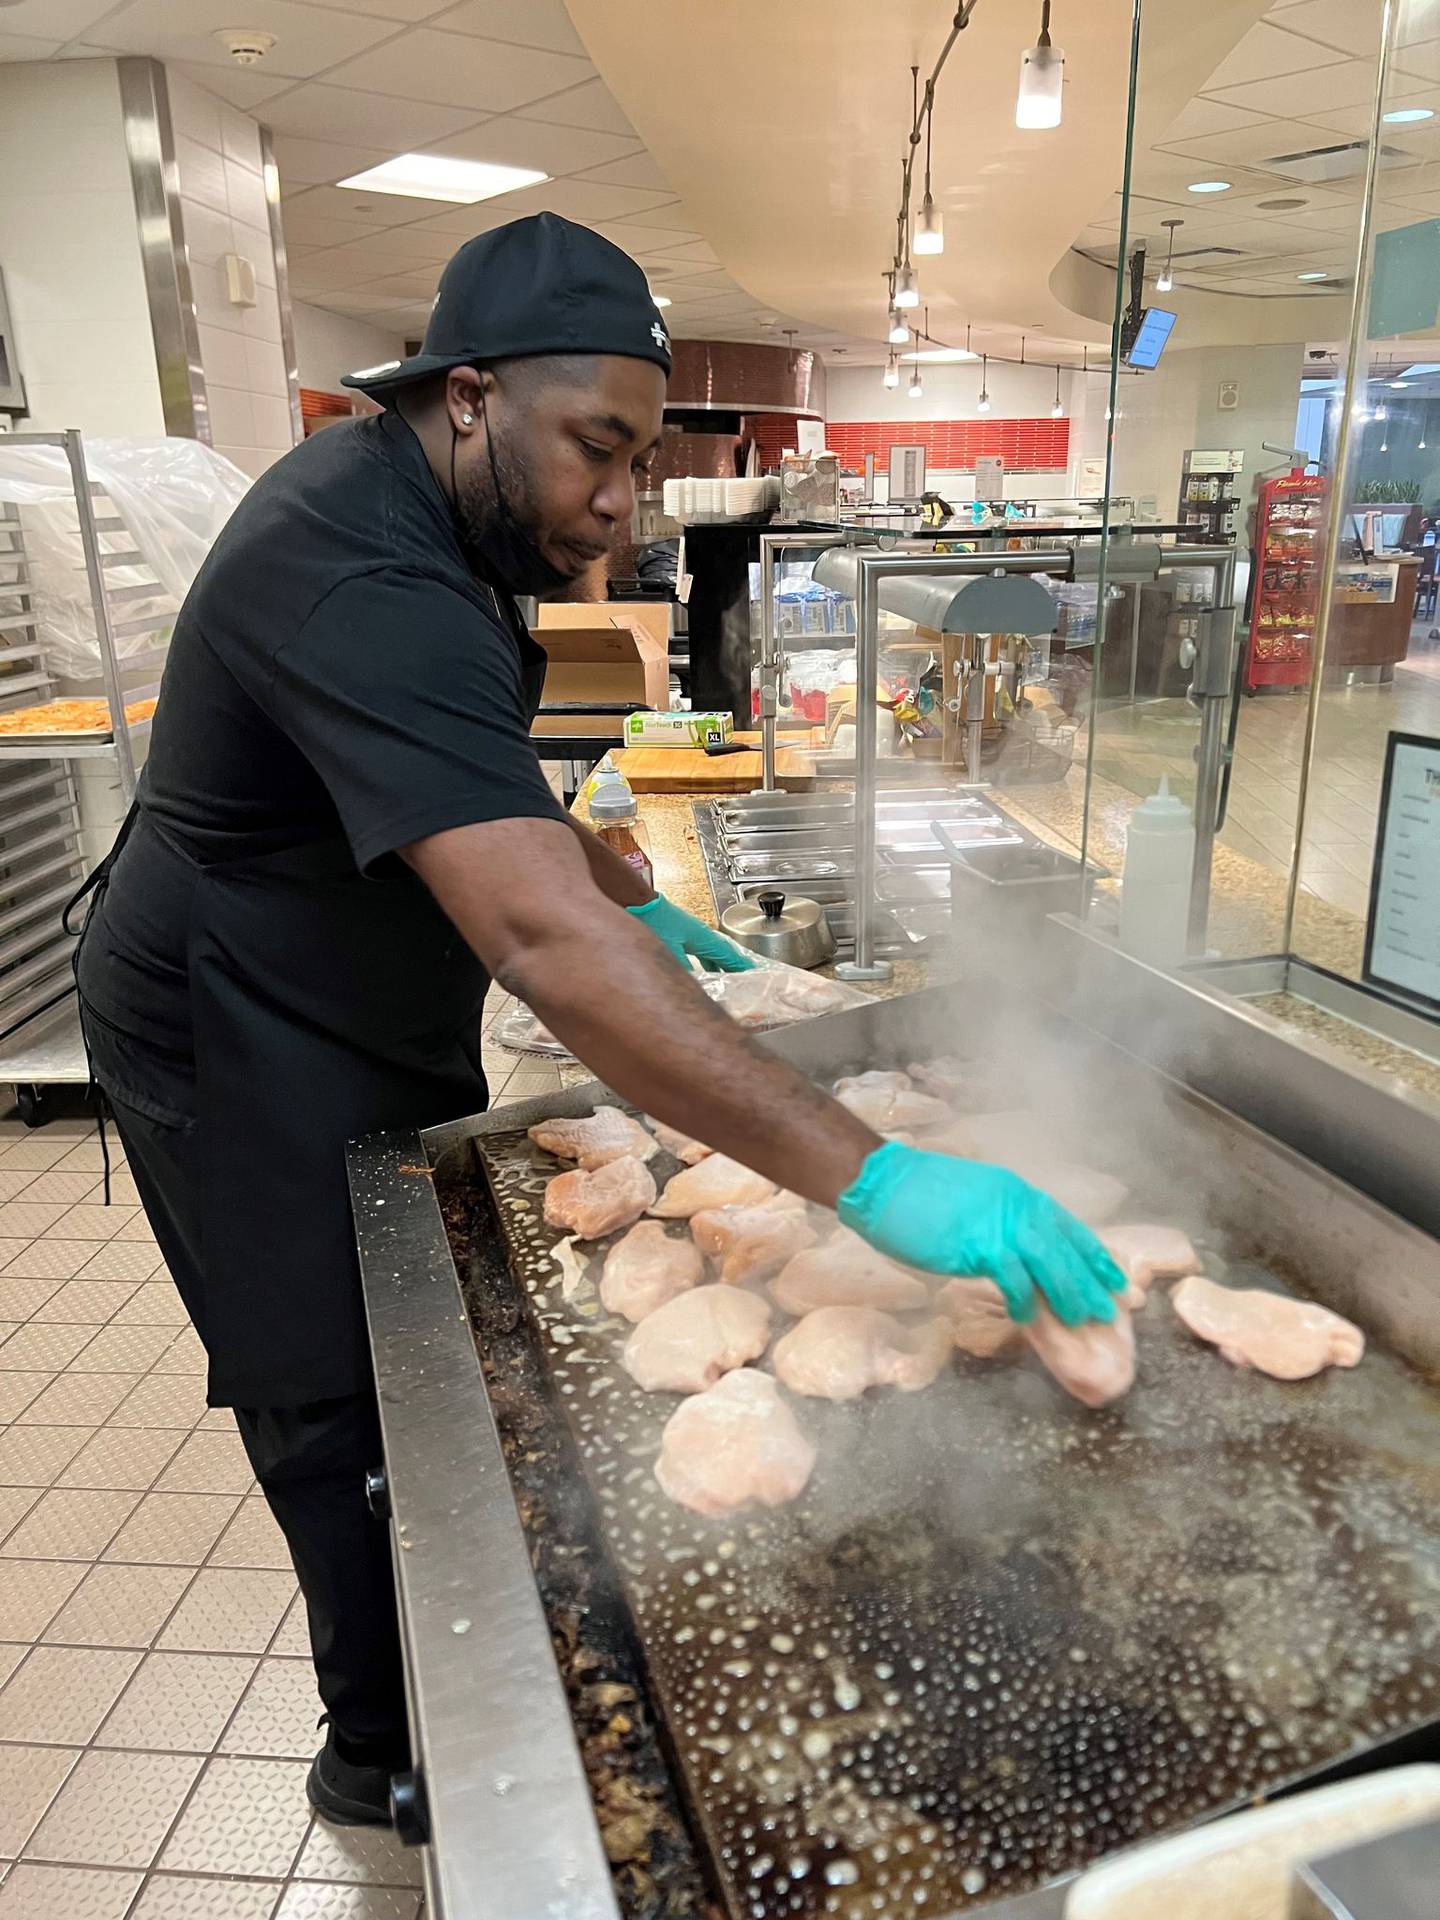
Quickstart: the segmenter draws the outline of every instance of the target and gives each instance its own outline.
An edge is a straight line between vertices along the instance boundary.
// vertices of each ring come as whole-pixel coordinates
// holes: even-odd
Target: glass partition
[[[1392,0],[1392,36],[1373,113],[1378,131],[1373,208],[1344,380],[1335,380],[1324,425],[1324,452],[1333,478],[1322,665],[1312,684],[1308,751],[1290,944],[1297,958],[1346,982],[1363,983],[1385,1002],[1440,1022],[1440,615],[1436,614],[1435,529],[1440,493],[1440,0]],[[1440,1050],[1440,1023],[1430,1046]]]
[[[1318,628],[1335,409],[1361,252],[1369,154],[1386,0],[1347,0],[1344,6],[1283,0],[1268,10],[1221,8],[1189,23],[1182,48],[1153,5],[1140,6],[1132,142],[1113,203],[1078,240],[1076,253],[1116,291],[1113,394],[1104,416],[1076,419],[1081,453],[1104,455],[1111,517],[1086,704],[1084,830],[1090,863],[1118,877],[1131,843],[1133,883],[1122,941],[1159,963],[1285,954]],[[1122,930],[1118,885],[1108,879],[1093,894],[1092,924]],[[1394,128],[1407,154],[1432,137],[1420,121]],[[1404,79],[1403,99],[1429,100],[1431,89],[1417,70]],[[1327,914],[1352,913],[1356,901],[1347,885],[1324,903]],[[1440,190],[1440,167],[1419,167],[1413,192]],[[1158,575],[1144,544],[1158,538],[1165,549]],[[1440,0],[1408,0],[1407,13],[1434,12]],[[1193,891],[1181,912],[1175,890],[1193,873]],[[1440,83],[1439,45],[1425,55]]]

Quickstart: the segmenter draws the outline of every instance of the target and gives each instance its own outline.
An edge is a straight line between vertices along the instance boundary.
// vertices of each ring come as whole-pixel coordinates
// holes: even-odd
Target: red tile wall
[[[866,453],[874,453],[882,467],[888,460],[889,449],[895,445],[924,445],[928,468],[939,470],[973,470],[978,456],[1001,456],[1007,470],[1063,471],[1068,463],[1070,420],[1044,417],[829,423],[826,434],[827,447],[840,455],[843,463],[861,469]]]

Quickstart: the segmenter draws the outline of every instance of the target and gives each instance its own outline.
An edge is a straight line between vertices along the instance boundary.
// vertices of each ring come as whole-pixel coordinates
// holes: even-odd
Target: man
[[[550,794],[529,738],[545,661],[517,615],[513,595],[561,592],[631,519],[634,486],[660,436],[669,342],[637,265],[594,233],[544,214],[470,241],[447,267],[420,355],[352,378],[387,409],[297,447],[256,483],[215,545],[178,617],[140,795],[118,850],[99,877],[78,964],[85,1031],[149,1219],[209,1357],[209,1403],[234,1408],[248,1456],[296,1561],[329,1730],[307,1789],[319,1812],[340,1822],[386,1820],[388,1775],[408,1758],[403,1686],[386,1536],[364,1507],[363,1474],[381,1454],[344,1170],[344,1142],[371,1129],[442,1122],[486,1104],[479,1049],[481,1004],[492,977],[520,996],[610,1087],[824,1205],[898,1258],[942,1272],[993,1272],[1020,1318],[1032,1311],[1037,1286],[1067,1319],[1110,1318],[1120,1277],[1089,1233],[1012,1175],[881,1142],[849,1112],[750,1044],[687,978],[688,961],[743,965],[727,942],[643,886],[632,868],[568,819]]]

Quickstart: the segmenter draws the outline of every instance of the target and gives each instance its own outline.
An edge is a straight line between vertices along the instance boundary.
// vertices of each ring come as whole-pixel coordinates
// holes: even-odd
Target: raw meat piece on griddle
[[[703,1143],[664,1123],[647,1116],[646,1120],[661,1148],[688,1166],[696,1164],[711,1154],[712,1149]]]
[[[1233,1366],[1258,1370],[1280,1380],[1295,1381],[1311,1376],[1332,1365],[1348,1368],[1357,1366],[1365,1350],[1365,1335],[1353,1323],[1314,1302],[1300,1301],[1261,1289],[1229,1289],[1198,1275],[1183,1280],[1169,1295],[1176,1312],[1194,1335],[1215,1346]]]
[[[732,1369],[743,1366],[762,1355],[768,1342],[771,1315],[767,1301],[742,1288],[708,1284],[680,1294],[643,1320],[629,1337],[622,1356],[625,1367],[644,1390],[699,1393]]]
[[[1104,1228],[1098,1236],[1131,1283],[1124,1303],[1133,1309],[1143,1304],[1149,1289],[1156,1281],[1182,1278],[1199,1272],[1201,1263],[1188,1236],[1178,1229],[1159,1224],[1123,1223]]]
[[[981,1276],[952,1279],[935,1295],[935,1306],[950,1322],[955,1347],[973,1357],[987,1359],[1014,1353],[1023,1345],[1023,1329],[1010,1317],[999,1287],[992,1281]]]
[[[881,1090],[894,1094],[912,1090],[911,1074],[898,1070],[872,1070],[840,1078],[834,1084],[834,1091],[838,1098],[841,1093],[855,1089],[866,1089]]]
[[[1133,1384],[1135,1368],[1135,1343],[1130,1312],[1119,1302],[1114,1322],[1087,1321],[1076,1327],[1066,1326],[1041,1303],[1033,1320],[1021,1328],[1026,1342],[1062,1388],[1081,1403],[1092,1408],[1100,1408],[1122,1397]]]
[[[880,1133],[944,1126],[955,1118],[945,1102],[907,1087],[897,1088],[857,1079],[837,1086],[836,1098],[862,1121]]]
[[[817,1237],[802,1208],[778,1209],[766,1203],[756,1206],[731,1206],[702,1210],[691,1216],[690,1231],[698,1248],[719,1260],[719,1280],[726,1285],[741,1285],[762,1281],[778,1271],[792,1256],[814,1245]]]
[[[545,1186],[544,1219],[548,1225],[561,1227],[585,1240],[596,1239],[630,1225],[656,1200],[655,1181],[643,1161],[626,1156],[593,1170],[578,1169],[555,1177]]]
[[[714,1153],[677,1174],[670,1180],[650,1211],[660,1218],[687,1218],[697,1212],[732,1205],[758,1205],[776,1193],[776,1184],[725,1156]]]
[[[857,1399],[874,1386],[891,1386],[913,1392],[931,1384],[946,1364],[953,1347],[952,1330],[947,1320],[933,1319],[911,1329],[889,1315],[867,1307],[825,1307],[806,1315],[776,1345],[773,1358],[777,1378],[795,1393],[837,1401]]]
[[[774,1507],[794,1499],[805,1489],[817,1455],[770,1376],[748,1368],[731,1372],[707,1390],[683,1401],[664,1428],[655,1479],[674,1502],[703,1514],[716,1515],[753,1503]]]
[[[673,1298],[697,1285],[704,1272],[703,1257],[692,1241],[668,1234],[662,1222],[647,1219],[633,1226],[605,1255],[599,1296],[605,1309],[636,1324]]]
[[[911,1080],[925,1091],[950,1103],[976,1084],[980,1077],[980,1071],[976,1066],[956,1055],[938,1057],[926,1062],[910,1062],[908,1069]]]
[[[1093,1228],[1110,1221],[1119,1210],[1129,1191],[1125,1184],[1115,1177],[1082,1165],[1026,1153],[1022,1155],[998,1154],[993,1156],[998,1164],[1005,1165],[1055,1200],[1062,1207]]]
[[[656,1140],[632,1117],[616,1107],[601,1105],[584,1118],[553,1118],[529,1127],[528,1136],[541,1148],[559,1158],[574,1161],[581,1169],[594,1170],[626,1156],[646,1161],[660,1149]]]
[[[798,1317],[828,1306],[868,1307],[898,1313],[927,1307],[931,1292],[922,1280],[874,1249],[852,1230],[841,1226],[825,1244],[799,1253],[789,1260],[770,1284],[771,1297],[783,1311]]]

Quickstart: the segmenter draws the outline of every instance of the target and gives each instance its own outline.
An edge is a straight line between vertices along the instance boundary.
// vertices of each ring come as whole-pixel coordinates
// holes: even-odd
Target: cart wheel
[[[16,1086],[16,1107],[22,1122],[29,1128],[37,1128],[44,1124],[47,1117],[47,1102],[42,1088],[32,1084],[22,1084]]]

